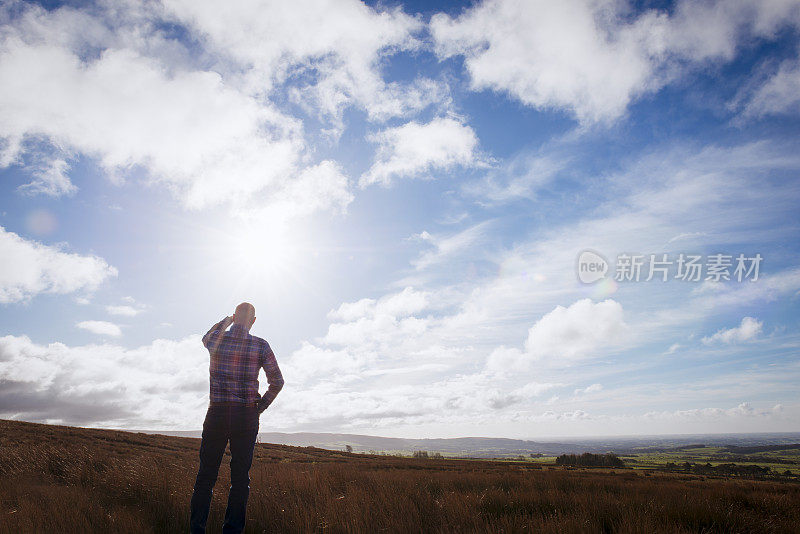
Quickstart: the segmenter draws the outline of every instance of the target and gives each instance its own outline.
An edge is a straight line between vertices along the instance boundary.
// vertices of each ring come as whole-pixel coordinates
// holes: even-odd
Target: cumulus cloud
[[[48,293],[65,294],[83,290],[91,291],[107,279],[117,275],[117,270],[100,257],[66,252],[61,247],[45,245],[39,242],[27,240],[16,234],[0,226],[0,257],[4,258],[0,265],[0,303],[6,303],[24,301],[40,293]]]
[[[599,4],[579,1],[545,2],[487,1],[477,5],[455,19],[439,13],[431,19],[431,28],[440,57],[464,55],[472,86],[475,90],[494,89],[506,92],[525,103],[540,108],[563,107],[573,110],[580,120],[592,121],[619,116],[633,96],[644,91],[649,83],[649,68],[647,58],[639,49],[636,32],[624,27],[612,37],[598,23],[595,10],[601,8]]]
[[[208,396],[208,356],[197,335],[179,341],[159,340],[133,350],[110,344],[71,346],[60,343],[45,345],[34,343],[27,336],[0,336],[0,417],[68,424],[118,426],[133,428],[196,429],[201,422]]]
[[[568,360],[590,356],[595,349],[618,344],[625,333],[626,327],[623,318],[623,309],[619,303],[611,299],[596,303],[589,299],[582,299],[567,307],[559,306],[544,316],[531,327],[525,345],[526,351],[534,357],[557,357]]]
[[[291,174],[302,147],[302,141],[286,127],[294,122],[225,84],[217,73],[205,72],[178,72],[170,74],[156,61],[129,50],[107,50],[96,60],[84,61],[71,51],[47,44],[31,44],[8,37],[0,46],[0,78],[14,81],[4,86],[0,102],[0,112],[4,118],[0,135],[7,138],[41,137],[96,158],[109,172],[118,174],[133,165],[143,165],[150,170],[152,181],[163,183],[179,194],[188,207],[200,207],[279,186],[285,174]]]
[[[405,14],[400,8],[388,9],[373,8],[355,0],[346,0],[333,3],[304,0],[282,5],[267,1],[232,3],[222,12],[216,3],[207,1],[170,0],[164,3],[169,13],[207,39],[215,51],[232,58],[247,69],[248,83],[258,90],[268,90],[291,78],[294,83],[288,93],[292,100],[307,107],[310,101],[316,111],[341,119],[342,110],[351,105],[362,107],[372,119],[383,119],[421,109],[432,103],[447,99],[445,86],[429,79],[421,78],[409,84],[385,83],[380,74],[380,58],[402,51],[416,50],[422,44],[415,36],[424,26],[419,19]]]
[[[284,377],[288,380],[297,383],[305,383],[314,377],[321,378],[327,378],[352,375],[363,371],[366,365],[373,360],[363,353],[354,355],[353,351],[345,349],[331,349],[320,347],[308,342],[303,342],[300,348],[293,352],[286,365],[282,366]]]
[[[644,379],[641,398],[632,400],[628,390],[610,390],[605,380],[641,370],[644,376],[660,369],[659,351],[685,336],[676,331],[745,303],[794,295],[799,287],[797,270],[764,274],[757,283],[737,284],[712,296],[691,294],[691,284],[678,296],[652,292],[655,288],[639,283],[621,289],[611,302],[582,300],[586,290],[575,283],[574,264],[576,253],[589,245],[612,254],[620,242],[634,250],[658,250],[674,236],[703,230],[709,239],[697,240],[699,247],[714,238],[715,247],[741,242],[751,225],[770,227],[771,217],[786,218],[797,202],[797,191],[787,183],[769,183],[753,177],[799,167],[796,154],[777,145],[758,143],[727,147],[671,147],[637,159],[600,185],[602,203],[593,195],[587,195],[591,208],[566,224],[549,226],[496,251],[493,268],[486,277],[470,278],[459,269],[451,269],[442,285],[414,285],[414,291],[427,290],[427,306],[404,318],[377,312],[380,297],[356,299],[334,309],[329,316],[334,327],[304,355],[307,383],[296,392],[287,390],[286,402],[308,408],[281,412],[282,425],[300,421],[309,428],[391,429],[396,432],[436,434],[445,425],[453,432],[470,433],[477,427],[506,435],[524,426],[521,422],[554,421],[550,431],[585,435],[589,432],[608,433],[609,426],[627,432],[685,432],[682,421],[667,425],[656,419],[645,427],[641,413],[671,405],[680,397],[686,406],[708,406],[725,399],[749,377],[736,371],[714,386]],[[511,394],[530,382],[565,384],[543,396]],[[458,253],[479,255],[489,239],[465,243]],[[619,398],[626,398],[623,411],[641,408],[637,415],[615,419],[601,415],[620,410]],[[737,419],[731,417],[710,428],[723,432],[736,431]],[[790,385],[765,382],[779,396],[792,394]],[[424,244],[450,237],[431,232],[417,236]],[[605,385],[601,392],[570,394],[601,382]],[[781,377],[789,383],[798,371],[781,367]],[[780,430],[780,423],[771,422],[747,427]],[[432,363],[448,365],[441,371],[415,368]],[[312,375],[315,357],[327,371]],[[752,212],[753,204],[774,206],[773,210]],[[707,419],[687,428],[708,431]],[[380,372],[399,368],[409,371],[401,375]],[[336,358],[342,358],[342,373],[336,369]],[[584,403],[594,399],[590,415]],[[613,364],[599,364],[612,354]],[[547,419],[541,412],[555,407]],[[507,346],[512,339],[520,340],[518,346]],[[653,395],[667,388],[669,395]]]
[[[379,145],[375,161],[369,170],[361,176],[359,183],[362,188],[375,183],[387,186],[396,178],[410,178],[437,171],[447,170],[456,166],[470,166],[478,163],[476,152],[478,141],[476,134],[470,127],[452,118],[435,118],[426,125],[413,121],[398,127],[387,129],[371,136],[371,140]]]
[[[739,326],[728,329],[722,329],[718,331],[713,335],[702,338],[703,343],[709,345],[717,343],[730,344],[749,341],[755,339],[762,331],[764,323],[752,317],[744,317]]]
[[[733,1],[695,2],[687,0],[678,3],[671,14],[651,8],[633,17],[628,2],[572,0],[562,2],[502,0],[487,0],[476,5],[455,18],[440,13],[431,18],[431,29],[439,57],[463,56],[473,89],[502,91],[528,105],[543,109],[566,109],[584,124],[614,120],[624,114],[630,102],[644,94],[657,90],[690,66],[713,60],[730,61],[741,43],[753,37],[772,38],[781,26],[798,23],[798,9],[794,2],[765,2]]]
[[[406,287],[400,292],[386,295],[378,299],[362,299],[356,302],[348,303],[343,303],[335,310],[329,311],[328,318],[343,322],[351,322],[363,318],[372,318],[383,315],[399,318],[410,316],[425,309],[428,304],[428,297],[427,292],[416,290],[412,287]]]
[[[391,92],[382,81],[376,64],[383,51],[411,45],[410,32],[419,24],[399,11],[378,13],[357,2],[349,2],[350,14],[362,17],[355,24],[368,26],[370,37],[350,26],[303,34],[320,38],[318,43],[301,43],[289,22],[313,12],[326,20],[320,9],[276,8],[273,4],[232,6],[224,15],[235,18],[224,25],[224,35],[250,39],[247,43],[219,42],[212,26],[222,14],[213,4],[171,2],[166,5],[128,3],[112,9],[103,4],[85,12],[64,6],[50,11],[28,4],[0,12],[6,24],[0,33],[0,77],[6,81],[0,100],[0,167],[24,163],[35,179],[19,188],[24,192],[57,196],[77,191],[67,175],[69,157],[82,154],[95,160],[113,181],[124,180],[132,168],[144,169],[148,182],[160,184],[176,195],[189,209],[227,203],[239,214],[267,206],[286,216],[303,215],[320,210],[342,211],[352,199],[349,182],[335,161],[313,162],[308,153],[301,121],[276,109],[266,77],[259,85],[240,73],[265,72],[278,81],[302,80],[296,69],[300,63],[312,71],[324,69],[313,61],[331,61],[329,76],[343,76],[336,51],[341,49],[353,76],[345,75],[353,87],[367,89],[364,77],[372,79],[381,95]],[[196,42],[215,47],[218,63],[214,71],[199,68],[204,49],[193,50],[159,31],[166,24],[184,24],[210,39]],[[251,45],[269,49],[265,54],[244,52]],[[266,27],[246,29],[255,21],[261,21]],[[343,24],[349,19],[330,6]],[[34,166],[28,160],[42,160]]]
[[[106,321],[90,320],[75,323],[77,327],[99,335],[102,335],[116,337],[120,336],[122,332],[119,326],[114,323]]]
[[[619,303],[611,299],[596,303],[589,299],[582,299],[567,307],[557,306],[541,318],[530,328],[523,350],[511,347],[500,346],[490,354],[486,364],[487,370],[497,373],[504,373],[528,370],[536,362],[545,360],[561,365],[594,356],[600,351],[620,344],[627,332],[628,328],[623,319],[623,309]]]
[[[362,299],[355,302],[343,303],[327,315],[331,321],[325,336],[313,342],[306,341],[281,364],[286,378],[303,384],[304,389],[322,381],[327,383],[346,384],[354,381],[361,382],[367,390],[373,389],[363,381],[370,380],[380,381],[381,377],[412,373],[443,372],[448,370],[449,366],[437,365],[437,361],[451,358],[450,352],[423,338],[433,323],[432,318],[419,316],[430,306],[428,294],[407,286],[402,291],[391,293],[377,299]],[[366,396],[372,395],[367,391]]]
[[[430,319],[416,317],[410,309],[404,308],[392,309],[392,305],[405,306],[410,305],[416,307],[425,305],[415,302],[417,296],[412,294],[408,300],[402,293],[386,300],[378,301],[373,309],[368,311],[366,315],[348,322],[335,322],[330,324],[323,342],[337,346],[357,347],[361,350],[379,350],[390,346],[403,338],[418,336],[422,335],[428,328],[430,324]],[[404,299],[393,302],[396,297]]]
[[[250,212],[259,212],[273,220],[305,215],[318,211],[329,210],[335,212],[344,213],[354,198],[350,186],[350,181],[338,164],[332,161],[326,160],[314,166],[306,167],[283,189],[274,194],[265,208],[254,207]]]

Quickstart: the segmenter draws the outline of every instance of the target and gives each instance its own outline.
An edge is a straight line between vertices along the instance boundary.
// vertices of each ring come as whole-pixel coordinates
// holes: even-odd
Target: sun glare
[[[287,225],[283,225],[233,222],[227,230],[223,230],[210,246],[213,250],[213,257],[218,259],[218,264],[214,268],[230,274],[234,273],[242,282],[272,285],[280,282],[286,277],[292,276],[300,247],[296,232]]]

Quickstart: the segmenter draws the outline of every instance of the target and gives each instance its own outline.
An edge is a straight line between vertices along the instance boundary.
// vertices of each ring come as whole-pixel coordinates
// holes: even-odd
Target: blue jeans
[[[240,405],[242,406],[210,406],[205,417],[199,455],[200,464],[191,501],[191,533],[205,533],[212,496],[220,465],[226,446],[230,440],[230,453],[231,485],[228,498],[223,529],[223,533],[240,533],[244,530],[247,502],[249,495],[249,471],[252,461],[255,443],[259,427],[259,412],[255,406]]]

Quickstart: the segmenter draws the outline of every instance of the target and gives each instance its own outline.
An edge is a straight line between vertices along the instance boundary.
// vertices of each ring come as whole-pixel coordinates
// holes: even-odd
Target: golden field
[[[292,533],[465,532],[497,533],[502,532],[609,532],[632,533],[675,532],[764,532],[787,533],[800,531],[800,486],[795,481],[731,479],[632,469],[575,469],[524,462],[446,459],[423,459],[354,454],[312,448],[256,444],[246,532]],[[199,439],[46,425],[0,420],[0,533],[78,532],[163,533],[188,532],[189,501],[198,463]],[[229,481],[226,454],[216,487],[209,523],[209,532],[220,532]]]

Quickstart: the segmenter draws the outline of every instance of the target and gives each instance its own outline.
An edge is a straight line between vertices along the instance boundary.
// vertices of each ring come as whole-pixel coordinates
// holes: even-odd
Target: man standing
[[[223,533],[240,533],[244,529],[250,479],[249,475],[259,424],[259,416],[274,400],[284,383],[281,373],[269,344],[264,339],[248,334],[255,320],[255,308],[251,303],[243,302],[237,306],[234,314],[211,327],[202,340],[210,355],[210,404],[204,421],[200,451],[200,464],[191,501],[191,533],[204,533],[215,483],[226,446],[230,441],[231,482],[223,529]],[[258,395],[258,375],[261,368],[265,371],[269,386],[263,397]],[[233,323],[231,330],[225,331]]]

